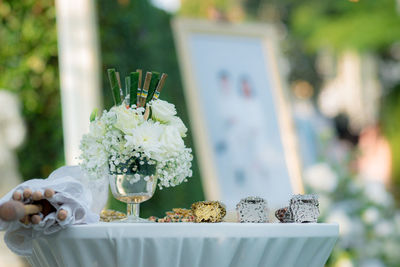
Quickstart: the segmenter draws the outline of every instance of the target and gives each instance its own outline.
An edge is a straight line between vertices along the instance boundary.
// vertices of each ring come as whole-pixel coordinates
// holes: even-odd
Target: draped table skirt
[[[206,224],[184,223],[140,223],[134,224],[112,223],[99,223],[90,225],[76,225],[52,235],[36,239],[33,243],[33,255],[27,258],[31,265],[37,267],[128,267],[292,267],[323,267],[333,248],[338,236],[339,228],[338,224],[281,224],[277,223],[255,224],[225,223]]]

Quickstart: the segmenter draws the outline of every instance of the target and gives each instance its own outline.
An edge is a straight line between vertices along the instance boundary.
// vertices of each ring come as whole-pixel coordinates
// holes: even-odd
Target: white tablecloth
[[[127,224],[105,223],[98,224],[74,226],[53,235],[34,240],[33,255],[27,259],[33,266],[48,267],[66,266],[73,267],[164,267],[286,267],[292,266],[301,267],[322,267],[329,256],[338,236],[339,227],[335,224],[262,224],[219,223],[215,224],[171,223]]]

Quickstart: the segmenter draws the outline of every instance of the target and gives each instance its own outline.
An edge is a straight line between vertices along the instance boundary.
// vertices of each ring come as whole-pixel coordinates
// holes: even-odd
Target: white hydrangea
[[[100,177],[110,173],[131,171],[129,165],[138,160],[141,162],[145,160],[147,164],[155,165],[155,173],[159,179],[159,188],[172,187],[184,182],[187,178],[192,176],[191,165],[192,158],[191,149],[186,148],[182,138],[186,136],[187,128],[176,114],[175,106],[165,101],[159,100],[151,102],[152,115],[151,119],[145,120],[143,114],[145,108],[127,108],[124,104],[112,108],[108,111],[104,111],[101,117],[97,118],[91,122],[89,129],[89,133],[83,136],[80,147],[82,152],[80,158],[82,160],[81,165],[88,173],[93,178]]]
[[[106,131],[106,124],[99,120],[96,120],[92,122],[89,127],[90,131],[91,134],[93,138],[100,139],[105,135]]]

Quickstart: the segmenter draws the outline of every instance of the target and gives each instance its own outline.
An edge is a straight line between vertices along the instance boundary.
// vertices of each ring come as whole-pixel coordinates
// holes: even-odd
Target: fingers
[[[58,213],[57,217],[60,221],[64,221],[67,217],[68,216],[68,212],[66,210],[62,210],[62,208]]]
[[[22,195],[19,191],[15,191],[13,194],[12,199],[16,201],[21,201],[22,199]]]
[[[54,196],[55,192],[53,189],[47,188],[46,190],[45,188],[44,194],[45,198],[52,198]]]
[[[35,191],[32,195],[32,200],[34,201],[38,201],[43,199],[43,194],[39,191]]]
[[[13,221],[18,220],[24,217],[25,214],[23,202],[11,200],[7,202],[6,202],[1,205],[0,206],[0,219],[6,221]]]
[[[53,212],[57,212],[57,216],[59,221],[65,221],[68,216],[68,211],[63,209],[59,209],[58,213],[55,207],[50,203],[49,199],[53,198],[55,194],[55,190],[47,187],[44,191],[34,191],[30,188],[26,188],[22,191],[17,191],[13,192],[12,196],[12,200],[17,202],[22,206],[21,210],[25,210],[19,216],[15,215],[11,219],[17,221],[19,220],[22,223],[26,225],[33,224],[38,224],[49,214]],[[8,210],[3,207],[0,211],[0,219],[3,220],[10,221],[10,217]],[[17,209],[12,209],[17,211],[13,213],[19,214]],[[40,207],[40,209],[32,209],[35,207]]]
[[[32,194],[32,190],[30,188],[26,188],[25,190],[24,188],[23,195],[24,199],[28,199],[30,198]]]
[[[42,220],[42,218],[38,215],[37,214],[35,215],[30,216],[28,215],[24,216],[21,220],[20,218],[20,222],[26,225],[29,225],[29,223],[35,224],[39,224]]]
[[[34,201],[39,201],[45,198],[51,198],[54,196],[55,192],[54,190],[49,188],[45,189],[44,194],[44,196],[42,192],[38,191],[32,192],[33,191],[29,188],[25,188],[27,189],[24,189],[22,195],[20,191],[15,191],[12,196],[12,199],[18,201],[28,200],[32,199]]]
[[[34,224],[39,224],[41,222],[42,218],[38,215],[33,215],[31,218],[31,222]]]

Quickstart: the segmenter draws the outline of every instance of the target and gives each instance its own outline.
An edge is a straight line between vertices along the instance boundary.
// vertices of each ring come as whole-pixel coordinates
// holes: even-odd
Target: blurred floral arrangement
[[[321,210],[321,221],[340,223],[340,236],[326,266],[356,267],[370,267],[399,266],[400,258],[400,211],[396,209],[393,197],[385,188],[384,184],[377,182],[365,181],[350,169],[353,153],[348,150],[337,151],[338,141],[331,138],[324,140],[321,162],[305,169],[304,175],[306,190],[310,192],[318,193]]]
[[[115,105],[108,111],[104,111],[101,116],[97,116],[97,109],[92,113],[89,133],[83,136],[80,147],[82,152],[80,157],[82,161],[81,166],[93,178],[104,177],[105,174],[136,174],[153,172],[159,176],[159,188],[176,186],[187,180],[187,178],[192,176],[191,166],[192,156],[190,148],[186,148],[183,139],[186,135],[187,129],[181,119],[176,114],[175,105],[159,99],[160,92],[164,85],[167,74],[161,75],[157,72],[147,72],[143,86],[141,86],[142,70],[137,70],[125,78],[125,92],[123,92],[118,72],[110,68],[108,72]]]

